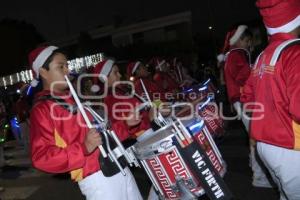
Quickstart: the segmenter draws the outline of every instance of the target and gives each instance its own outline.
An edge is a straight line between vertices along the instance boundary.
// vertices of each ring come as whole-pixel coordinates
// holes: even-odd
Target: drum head
[[[154,132],[151,136],[139,141],[134,145],[135,151],[137,155],[138,158],[143,159],[149,158],[155,156],[153,155],[158,155],[163,152],[168,152],[168,151],[173,145],[174,130],[172,125],[168,125]]]

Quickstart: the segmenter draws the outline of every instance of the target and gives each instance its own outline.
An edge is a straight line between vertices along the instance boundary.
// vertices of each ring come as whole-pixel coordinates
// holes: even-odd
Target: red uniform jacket
[[[31,112],[30,135],[31,151],[31,155],[33,166],[43,171],[51,173],[60,173],[71,172],[71,178],[75,181],[79,181],[88,175],[92,174],[100,169],[98,158],[99,158],[99,152],[98,148],[92,153],[88,155],[84,144],[84,140],[88,130],[80,113],[72,114],[67,110],[53,101],[49,100],[44,100],[36,102]],[[68,97],[62,97],[63,94],[56,94],[57,96],[61,96],[67,103],[74,104],[73,98],[67,92]],[[45,90],[36,95],[38,97],[50,94],[50,92]]]
[[[110,90],[107,95],[104,99],[104,103],[107,107],[107,112],[108,116],[107,116],[110,121],[112,125],[112,128],[116,133],[121,141],[125,140],[129,137],[134,137],[138,136],[151,127],[150,121],[148,116],[148,112],[142,112],[142,119],[141,123],[136,126],[132,127],[128,127],[125,120],[124,119],[132,108],[134,109],[139,105],[142,103],[138,98],[134,97],[128,97],[121,92],[117,92],[117,93],[121,98],[114,96]]]
[[[141,83],[140,80],[142,80],[145,86],[145,87],[149,94],[151,101],[160,99],[162,101],[166,101],[167,97],[167,96],[162,90],[154,81],[150,80],[147,78],[139,78],[135,80],[134,84],[135,88],[135,92],[139,95],[143,97],[145,97],[145,93],[144,91]],[[158,84],[160,84],[159,82]]]
[[[249,78],[244,88],[241,98],[242,102],[254,102],[262,104],[263,108],[262,112],[254,111],[252,116],[255,118],[263,117],[260,119],[252,120],[251,125],[251,134],[253,138],[259,141],[270,144],[291,149],[296,149],[300,150],[300,78],[300,45],[293,45],[284,50],[281,55],[275,66],[270,66],[269,64],[272,56],[276,48],[285,41],[295,38],[289,34],[280,33],[271,36],[269,45],[260,57]]]
[[[179,86],[176,82],[171,76],[164,72],[157,72],[154,76],[153,78],[155,82],[155,83],[160,84],[161,87],[164,92],[170,92],[172,93],[178,90]]]
[[[232,49],[227,55],[224,67],[225,82],[226,82],[228,97],[230,102],[233,103],[240,100],[240,93],[241,89],[244,85],[250,74],[251,69],[250,68],[249,59],[247,54],[245,50],[239,49]]]

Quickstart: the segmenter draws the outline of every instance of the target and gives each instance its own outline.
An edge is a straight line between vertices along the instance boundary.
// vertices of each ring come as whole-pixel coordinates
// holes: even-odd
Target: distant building
[[[116,27],[112,25],[104,26],[100,28],[94,29],[84,33],[84,39],[80,40],[81,35],[77,35],[51,42],[54,44],[66,50],[69,54],[71,61],[69,62],[71,70],[77,70],[85,65],[91,65],[93,59],[90,58],[89,55],[95,55],[97,60],[102,59],[103,56],[113,56],[119,59],[131,59],[144,58],[150,56],[163,56],[183,54],[188,54],[192,52],[193,43],[192,34],[192,15],[190,11],[176,14],[137,23]],[[6,87],[21,81],[29,83],[32,79],[32,74],[31,69],[0,78],[0,87],[2,86]]]
[[[110,25],[91,30],[85,33],[89,35],[92,41],[89,41],[89,45],[78,42],[79,35],[77,35],[56,41],[53,43],[64,48],[70,52],[72,57],[76,57],[80,54],[80,56],[102,52],[122,59],[148,56],[155,54],[168,54],[181,51],[182,52],[191,52],[193,43],[192,36],[192,15],[190,11],[176,14],[150,20],[127,25],[117,26]],[[86,53],[82,53],[82,45],[86,49]]]

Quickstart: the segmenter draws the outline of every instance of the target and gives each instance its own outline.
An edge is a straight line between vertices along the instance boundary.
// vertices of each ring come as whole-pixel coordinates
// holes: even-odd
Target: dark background
[[[27,53],[38,44],[44,41],[49,42],[66,39],[72,36],[79,36],[80,33],[103,26],[112,24],[125,25],[164,16],[186,11],[192,11],[192,21],[193,37],[202,52],[214,45],[216,49],[222,45],[225,33],[233,24],[252,21],[259,20],[259,13],[255,6],[255,0],[168,0],[154,0],[150,1],[140,0],[129,0],[125,1],[109,0],[88,0],[84,1],[62,0],[25,1],[15,0],[1,1],[0,6],[0,42],[1,46],[0,55],[1,64],[0,62],[1,76],[22,70],[27,63]],[[214,28],[211,30],[207,29],[210,25]],[[98,49],[101,50],[101,44]]]

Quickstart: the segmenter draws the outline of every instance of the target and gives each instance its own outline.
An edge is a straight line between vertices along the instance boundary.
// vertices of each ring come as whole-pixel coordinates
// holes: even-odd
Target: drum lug
[[[197,187],[195,183],[192,178],[185,179],[178,175],[175,177],[176,181],[176,185],[172,185],[171,187],[174,192],[180,194],[180,199],[185,200],[195,200],[198,198],[189,190],[192,188],[193,188]]]
[[[136,149],[135,150],[134,146],[132,146],[128,148],[127,147],[126,151],[128,155],[132,165],[133,163],[135,167],[139,167],[140,168],[139,162],[138,161],[135,155]]]

